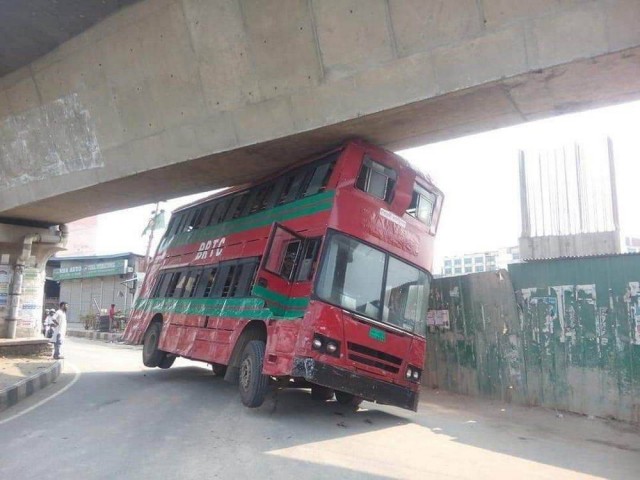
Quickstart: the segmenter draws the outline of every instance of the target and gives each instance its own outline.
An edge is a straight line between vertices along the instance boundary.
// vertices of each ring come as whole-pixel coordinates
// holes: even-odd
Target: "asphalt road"
[[[0,415],[0,479],[188,479],[419,478],[621,478],[637,478],[640,467],[640,431],[628,425],[532,408],[525,408],[426,391],[418,413],[365,403],[356,413],[333,402],[314,402],[305,390],[282,391],[272,395],[261,409],[249,410],[241,406],[235,387],[213,376],[205,365],[181,360],[169,370],[143,368],[139,348],[75,339],[67,341],[65,370],[58,382]]]

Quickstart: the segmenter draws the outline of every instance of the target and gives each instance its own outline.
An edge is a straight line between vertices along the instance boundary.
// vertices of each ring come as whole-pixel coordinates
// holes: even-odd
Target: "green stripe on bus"
[[[266,307],[263,299],[252,297],[246,298],[218,299],[180,299],[166,298],[140,299],[136,302],[135,309],[150,312],[165,313],[170,312],[179,314],[239,318],[264,319],[290,319],[302,317],[305,309],[274,306],[276,307]],[[301,298],[296,300],[305,300]]]
[[[266,299],[287,307],[298,308],[306,308],[309,303],[309,297],[290,297],[257,285],[253,287],[252,294],[266,298]]]
[[[167,247],[168,248],[213,238],[217,238],[251,229],[269,225],[275,222],[281,222],[331,209],[333,204],[334,191],[327,191],[284,205],[238,219],[225,222],[221,224],[177,235],[173,237]]]

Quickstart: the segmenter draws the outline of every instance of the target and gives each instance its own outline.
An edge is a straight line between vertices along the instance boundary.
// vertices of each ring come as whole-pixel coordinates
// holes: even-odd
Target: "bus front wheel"
[[[248,342],[243,352],[240,364],[239,379],[239,390],[242,403],[247,407],[252,408],[260,407],[264,401],[268,390],[269,379],[267,375],[262,374],[265,351],[265,343],[259,340],[253,340]]]
[[[320,401],[327,401],[332,399],[334,395],[334,390],[327,387],[322,386],[313,384],[311,388],[311,396],[313,400]]]
[[[143,364],[148,367],[157,367],[162,363],[165,358],[166,353],[158,348],[160,335],[162,326],[160,322],[157,322],[150,325],[145,335],[143,345]]]
[[[344,392],[336,390],[335,393],[336,400],[339,404],[354,407],[358,407],[362,403],[363,399],[360,397]]]

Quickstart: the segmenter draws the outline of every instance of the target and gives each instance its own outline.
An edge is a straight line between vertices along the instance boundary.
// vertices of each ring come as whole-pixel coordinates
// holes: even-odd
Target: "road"
[[[280,479],[325,478],[554,478],[636,478],[640,469],[640,432],[629,425],[532,408],[526,408],[427,391],[417,413],[366,403],[355,413],[332,402],[314,402],[304,390],[282,391],[272,395],[261,409],[249,410],[241,406],[235,387],[213,376],[204,364],[180,360],[169,370],[143,368],[140,348],[71,338],[67,343],[65,371],[57,383],[0,415],[0,479],[145,479],[276,478]]]

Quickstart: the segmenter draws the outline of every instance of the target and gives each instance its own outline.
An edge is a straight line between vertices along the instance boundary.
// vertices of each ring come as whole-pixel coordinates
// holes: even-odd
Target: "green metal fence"
[[[640,423],[640,255],[619,255],[615,256],[545,261],[512,265],[505,271],[439,279],[433,283],[431,309],[448,311],[450,327],[430,326],[426,382],[433,386],[467,394],[555,408],[587,414],[612,417]]]

